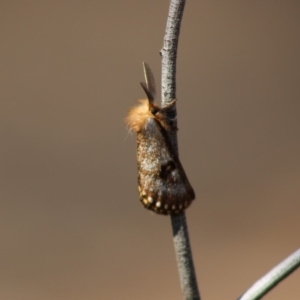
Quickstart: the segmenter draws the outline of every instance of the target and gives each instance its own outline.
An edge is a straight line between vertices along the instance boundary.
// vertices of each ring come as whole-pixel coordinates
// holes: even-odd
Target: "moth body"
[[[132,108],[129,112],[126,121],[129,128],[137,134],[137,151],[138,173],[138,185],[141,203],[147,208],[159,214],[177,214],[183,212],[191,203],[195,196],[193,189],[189,182],[176,152],[173,148],[169,136],[170,132],[178,130],[174,125],[174,107],[176,100],[173,100],[168,106],[161,108],[154,103],[154,95],[155,91],[154,84],[154,79],[151,70],[148,65],[144,64],[144,68],[147,85],[141,83],[149,99],[141,100],[138,106]]]

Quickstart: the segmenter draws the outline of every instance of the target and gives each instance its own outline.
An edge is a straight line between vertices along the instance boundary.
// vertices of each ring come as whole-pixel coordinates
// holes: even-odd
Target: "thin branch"
[[[169,10],[162,50],[161,49],[162,61],[162,106],[166,105],[176,98],[176,64],[177,54],[178,42],[180,31],[181,22],[185,4],[185,0],[171,0]]]
[[[168,105],[172,100],[176,99],[176,64],[177,54],[178,42],[180,31],[181,22],[183,14],[185,4],[185,0],[171,0],[170,4],[168,17],[167,21],[165,34],[163,42],[163,47],[161,51],[162,63],[162,88],[161,103],[162,107]],[[176,131],[170,135],[174,149],[178,152],[177,137]],[[175,106],[174,117],[176,119],[177,114]]]
[[[185,214],[184,213],[179,215],[171,216],[172,227],[173,231],[173,238],[178,268],[179,275],[181,284],[181,288],[183,292],[184,299],[189,300],[200,300],[200,296],[197,284],[195,271],[194,268],[191,249],[190,246],[188,231]]]
[[[284,279],[294,271],[300,266],[300,249],[299,249],[293,253],[275,267],[259,280],[240,297],[239,296],[238,300],[256,300],[260,299],[272,289],[280,282]]]
[[[164,107],[170,103],[174,99],[176,99],[176,68],[177,48],[181,22],[185,4],[185,0],[171,0],[164,39],[163,43],[163,47],[161,51],[162,61],[162,107]],[[184,299],[189,300],[200,300],[200,295],[198,289],[192,256],[185,214],[171,216],[171,220],[173,232],[173,238],[177,262],[181,286],[183,293]],[[176,132],[172,132],[170,136],[174,148],[178,153],[177,136]],[[174,115],[175,119],[177,115],[175,107]]]

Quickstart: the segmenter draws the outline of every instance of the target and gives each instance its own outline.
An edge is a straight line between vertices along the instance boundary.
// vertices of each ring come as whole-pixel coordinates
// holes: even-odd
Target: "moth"
[[[146,82],[141,82],[141,85],[147,95],[147,99],[140,100],[138,105],[130,109],[125,121],[129,129],[137,134],[137,151],[138,173],[138,187],[140,199],[144,207],[159,214],[169,215],[182,213],[191,203],[195,198],[195,193],[190,183],[180,162],[177,152],[172,145],[169,134],[177,130],[176,123],[176,117],[174,112],[176,99],[165,107],[161,108],[154,103],[156,93],[154,76],[151,69],[148,64],[143,63],[144,74]]]

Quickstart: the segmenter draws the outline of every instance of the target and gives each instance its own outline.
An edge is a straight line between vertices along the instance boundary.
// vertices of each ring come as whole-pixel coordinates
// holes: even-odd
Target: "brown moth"
[[[154,103],[155,93],[155,81],[150,67],[145,63],[143,63],[144,72],[146,83],[141,84],[148,98],[140,101],[139,105],[132,108],[127,115],[126,122],[129,129],[137,133],[137,151],[138,173],[138,188],[140,196],[140,200],[146,208],[160,214],[178,214],[183,212],[191,203],[195,196],[193,189],[189,182],[178,156],[172,145],[168,134],[178,129],[174,125],[174,107],[176,100],[174,100],[163,109]]]

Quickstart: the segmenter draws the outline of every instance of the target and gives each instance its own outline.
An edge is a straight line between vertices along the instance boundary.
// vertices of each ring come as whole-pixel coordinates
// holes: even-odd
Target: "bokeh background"
[[[1,207],[0,230],[0,300],[59,300],[138,299],[149,300],[182,299],[176,266],[169,218],[152,214],[139,204],[136,179],[135,136],[128,132],[123,121],[127,111],[138,99],[145,96],[138,82],[143,80],[142,61],[148,62],[154,71],[160,89],[160,51],[170,1],[100,1],[36,1],[12,1],[2,0],[0,4],[0,76],[1,80],[0,99],[0,203]],[[289,254],[299,248],[300,208],[300,138],[300,84],[300,1],[201,1],[191,0],[186,3],[179,43],[177,85],[180,157],[198,198],[187,212],[190,236],[197,275],[203,299],[235,299],[256,280]],[[300,274],[297,270],[264,299],[300,299]]]

